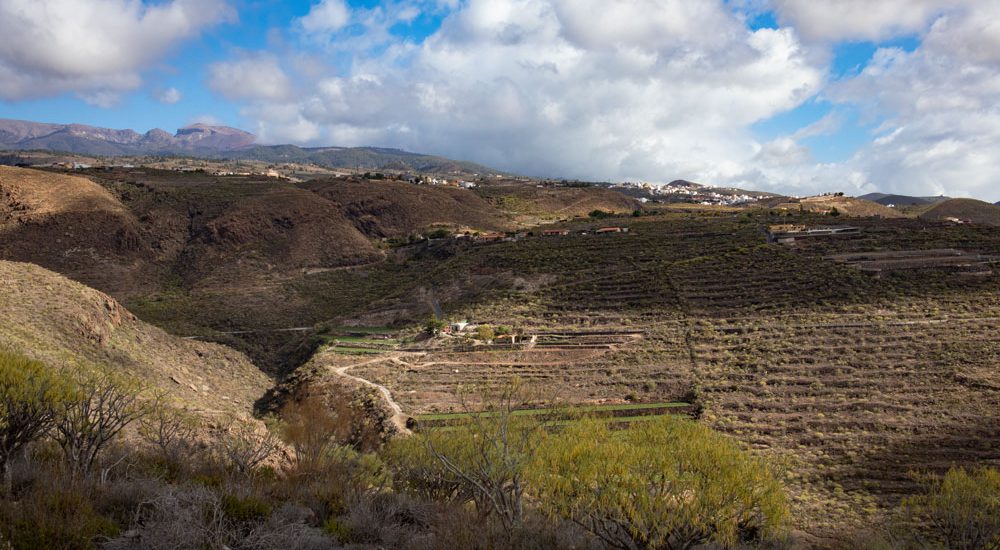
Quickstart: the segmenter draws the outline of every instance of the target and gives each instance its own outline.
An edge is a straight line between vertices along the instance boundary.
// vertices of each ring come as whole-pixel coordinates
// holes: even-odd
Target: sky
[[[170,131],[195,122],[232,126],[254,132],[260,143],[390,147],[478,162],[495,168],[535,176],[604,181],[666,182],[677,179],[803,195],[829,192],[967,196],[1000,201],[1000,2],[991,0],[435,0],[0,0],[0,118]]]

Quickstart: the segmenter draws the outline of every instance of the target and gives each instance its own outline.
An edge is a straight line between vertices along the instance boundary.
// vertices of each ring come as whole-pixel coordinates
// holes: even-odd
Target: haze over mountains
[[[230,127],[195,124],[180,128],[174,135],[157,128],[142,134],[130,129],[117,130],[78,124],[53,124],[0,118],[0,149],[15,150],[46,150],[97,156],[172,155],[312,164],[333,168],[391,169],[438,173],[458,172],[471,174],[492,173],[497,171],[474,163],[392,149],[373,147],[325,147],[305,148],[292,145],[258,145],[254,134]]]

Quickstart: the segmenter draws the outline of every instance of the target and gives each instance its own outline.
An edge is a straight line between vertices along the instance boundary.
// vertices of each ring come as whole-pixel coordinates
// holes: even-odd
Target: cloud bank
[[[234,12],[221,0],[179,0],[150,4],[135,0],[3,0],[0,4],[0,93],[0,100],[18,100],[74,92],[90,103],[108,107],[117,102],[120,93],[138,88],[142,82],[141,73],[184,39],[192,37],[205,28],[234,16]]]

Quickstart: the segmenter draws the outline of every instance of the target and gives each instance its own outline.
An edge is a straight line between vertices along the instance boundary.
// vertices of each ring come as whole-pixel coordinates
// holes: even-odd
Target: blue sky
[[[672,0],[626,0],[611,4],[594,0],[297,0],[40,0],[7,0],[0,9],[0,97],[0,117],[145,130],[157,127],[172,131],[193,121],[229,125],[255,132],[263,143],[392,146],[472,160],[535,175],[621,180],[668,181],[678,177],[806,194],[831,190],[971,194],[1000,198],[993,146],[1000,141],[994,90],[985,84],[1000,72],[1000,56],[990,53],[994,33],[977,21],[996,19],[994,1],[887,0],[876,4],[854,0],[737,0],[695,3]],[[90,40],[61,43],[43,38],[88,29]],[[954,77],[966,85],[957,96],[941,84]]]

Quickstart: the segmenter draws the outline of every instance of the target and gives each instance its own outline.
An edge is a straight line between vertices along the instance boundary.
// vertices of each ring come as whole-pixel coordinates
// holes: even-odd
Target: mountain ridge
[[[98,156],[176,155],[216,159],[251,160],[270,162],[291,162],[317,165],[332,168],[346,168],[374,170],[397,170],[436,173],[464,173],[473,174],[498,173],[498,171],[475,163],[384,147],[342,147],[336,146],[304,147],[288,144],[267,145],[258,143],[254,134],[235,128],[197,123],[179,128],[174,135],[157,127],[142,134],[132,129],[112,129],[80,124],[66,124],[44,123],[12,119],[0,119],[0,149],[27,151],[32,150],[44,150]]]

